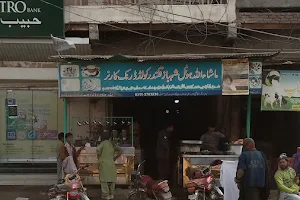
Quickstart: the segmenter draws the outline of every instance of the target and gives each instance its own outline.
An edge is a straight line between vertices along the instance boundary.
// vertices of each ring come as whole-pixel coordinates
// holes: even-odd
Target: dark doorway
[[[204,134],[207,130],[207,125],[215,120],[214,110],[212,110],[214,97],[160,97],[138,98],[117,98],[113,99],[113,116],[133,116],[135,121],[139,123],[141,127],[141,145],[144,150],[144,159],[146,159],[145,169],[145,173],[153,177],[157,177],[156,160],[156,141],[158,132],[166,123],[171,121],[174,125],[174,131],[171,137],[171,149],[172,155],[170,155],[173,168],[175,167],[177,156],[178,140],[189,139],[200,139],[201,134]]]

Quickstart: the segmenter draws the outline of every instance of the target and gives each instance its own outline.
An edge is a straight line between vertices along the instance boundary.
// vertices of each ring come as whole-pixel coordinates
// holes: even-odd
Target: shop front
[[[63,130],[63,100],[58,98],[57,68],[34,68],[0,67],[0,131],[0,170],[1,176],[5,175],[8,179],[2,178],[1,184],[7,184],[12,174],[18,174],[17,178],[15,183],[23,184],[24,174],[49,173],[56,173],[56,155],[57,133]]]
[[[207,125],[214,123],[218,125],[220,129],[229,127],[227,135],[231,141],[238,140],[241,134],[242,125],[247,123],[240,120],[234,120],[241,118],[242,113],[234,113],[226,111],[228,116],[224,116],[223,102],[222,98],[252,94],[261,92],[261,62],[250,62],[250,68],[255,70],[249,71],[249,59],[259,59],[272,56],[271,54],[265,55],[227,55],[213,56],[195,55],[188,59],[185,55],[169,56],[152,56],[147,57],[131,56],[118,56],[112,57],[96,56],[88,58],[70,57],[65,57],[59,68],[60,75],[59,80],[60,97],[70,102],[76,99],[87,99],[86,101],[95,103],[101,101],[105,102],[104,112],[96,106],[89,109],[95,114],[90,114],[85,117],[81,115],[69,117],[68,113],[72,113],[72,108],[65,104],[65,132],[70,128],[75,137],[89,142],[94,135],[91,130],[95,123],[102,127],[95,132],[98,137],[104,131],[111,131],[112,137],[118,139],[125,153],[122,160],[116,162],[119,174],[125,176],[123,183],[130,183],[129,175],[135,165],[141,158],[133,160],[137,155],[137,149],[141,147],[146,164],[145,169],[146,173],[155,176],[156,166],[155,154],[156,134],[166,122],[172,120],[175,126],[175,132],[171,142],[173,159],[176,169],[171,169],[178,178],[176,182],[183,186],[190,178],[190,171],[198,168],[202,165],[207,165],[208,159],[237,160],[241,151],[233,151],[214,153],[202,152],[200,139],[201,135],[207,132]],[[94,147],[90,147],[82,155],[86,154],[86,159],[96,155]],[[85,172],[87,176],[99,177],[96,168],[91,167],[89,172]],[[127,144],[121,142],[123,138],[130,138]],[[91,166],[96,164],[96,159],[91,159]],[[194,146],[198,151],[193,151]],[[229,99],[233,103],[234,98]],[[247,115],[247,109],[244,114]],[[96,113],[98,109],[100,113]]]
[[[24,163],[32,162],[39,163],[56,163],[56,147],[58,130],[63,130],[63,125],[62,121],[63,113],[59,112],[63,106],[62,102],[58,97],[57,90],[52,91],[48,90],[0,90],[1,108],[1,120],[1,134],[0,159],[1,163],[15,163],[13,162]]]

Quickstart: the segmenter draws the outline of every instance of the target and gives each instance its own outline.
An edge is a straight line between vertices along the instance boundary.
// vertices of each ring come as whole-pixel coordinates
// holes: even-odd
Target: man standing
[[[174,129],[172,124],[168,124],[164,130],[159,131],[158,135],[156,152],[157,162],[159,177],[159,179],[163,180],[168,179],[170,169],[169,168],[169,149],[170,151],[169,142],[169,138],[171,131],[172,133]]]
[[[280,192],[280,200],[300,200],[299,191],[299,187],[297,184],[296,177],[296,173],[294,169],[290,167],[289,167],[287,155],[284,153],[280,155],[278,163],[279,167],[279,168],[275,174],[274,177]]]
[[[58,180],[60,180],[64,178],[64,175],[62,166],[62,162],[63,162],[61,158],[60,153],[61,148],[64,148],[64,133],[62,132],[60,133],[59,133],[58,137],[57,152],[57,172]]]
[[[236,176],[236,182],[240,191],[239,200],[267,200],[270,192],[268,178],[268,170],[266,158],[262,152],[256,150],[254,140],[250,138],[246,138],[243,142],[243,151],[239,158]]]
[[[212,152],[216,152],[219,151],[219,139],[225,137],[222,133],[218,132],[216,132],[216,129],[214,125],[209,125],[208,128],[208,132],[201,136],[200,140],[203,142],[203,148],[204,150],[208,150]]]
[[[66,142],[64,146],[60,148],[60,156],[63,161],[62,164],[64,172],[64,173],[71,174],[77,171],[78,167],[79,167],[78,158],[78,157],[83,149],[85,148],[83,147],[82,147],[77,151],[72,143],[73,141],[73,136],[71,133],[67,133],[65,137],[66,138]]]

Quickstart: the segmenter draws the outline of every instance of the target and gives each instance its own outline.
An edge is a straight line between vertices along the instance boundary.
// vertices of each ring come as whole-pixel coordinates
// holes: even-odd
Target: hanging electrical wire
[[[98,22],[99,24],[103,24],[107,26],[121,30],[122,30],[137,34],[144,36],[162,40],[184,44],[189,44],[189,45],[205,47],[212,48],[227,49],[232,50],[253,51],[280,51],[280,49],[254,49],[242,48],[232,47],[216,46],[200,44],[195,44],[188,42],[166,38],[164,38],[152,35],[147,34],[133,30],[106,23],[96,20],[86,16],[81,15],[77,13],[72,12],[56,5],[44,0],[40,0],[40,1],[52,6],[70,13],[77,16],[90,20],[94,22]],[[267,32],[250,29],[245,28],[237,27],[239,29],[250,30],[248,31],[258,32],[263,34],[275,36],[283,38],[295,39],[299,40],[299,38],[289,37],[283,35],[275,34]],[[185,17],[196,20],[200,20],[199,19],[188,17],[189,16],[180,15],[173,13],[175,15],[182,16],[180,17]],[[227,27],[230,25],[227,25],[215,22],[211,22],[217,24],[221,26],[225,26]],[[293,53],[300,52],[300,49],[294,49]],[[158,9],[156,11],[165,12]],[[207,20],[207,23],[211,21]],[[293,49],[289,49],[290,51]]]

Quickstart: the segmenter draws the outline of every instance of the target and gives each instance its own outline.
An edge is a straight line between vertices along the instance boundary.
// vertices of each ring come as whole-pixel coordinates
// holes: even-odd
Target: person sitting
[[[297,178],[295,170],[293,168],[289,167],[288,159],[287,155],[284,153],[280,155],[278,162],[279,167],[277,171],[274,176],[278,188],[280,192],[280,196],[279,200],[300,200],[299,191],[299,187],[296,182],[296,178]]]
[[[64,148],[64,134],[62,131],[61,134],[60,132],[58,136],[57,151],[57,172],[58,180],[60,180],[64,178],[64,174],[62,165],[63,161],[61,158],[60,152],[62,148],[63,150]]]
[[[65,137],[66,138],[66,142],[64,146],[61,147],[60,152],[60,156],[63,162],[62,163],[63,170],[65,174],[71,174],[77,171],[78,167],[79,167],[78,158],[79,155],[84,148],[85,147],[81,147],[77,152],[72,142],[73,140],[73,136],[71,133],[67,133]]]

